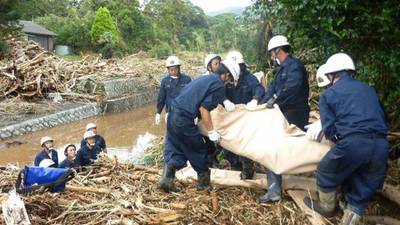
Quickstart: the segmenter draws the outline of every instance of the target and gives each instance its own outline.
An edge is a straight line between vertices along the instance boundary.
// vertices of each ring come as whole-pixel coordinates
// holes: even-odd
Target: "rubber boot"
[[[282,176],[276,174],[271,171],[267,171],[268,193],[267,191],[267,194],[260,196],[259,199],[260,203],[268,203],[280,201],[281,197],[281,190],[282,180]]]
[[[254,169],[253,162],[250,160],[246,158],[242,158],[244,159],[241,159],[242,163],[242,170],[240,176],[241,180],[250,179],[252,179],[254,174]]]
[[[320,191],[318,192],[319,202],[318,200],[314,200],[309,197],[305,197],[303,201],[310,208],[325,217],[332,217],[336,215],[337,215],[337,200],[336,191],[330,192],[324,192]]]
[[[179,190],[175,188],[174,182],[176,169],[171,165],[164,164],[163,172],[159,182],[159,188],[163,189],[164,191],[168,193],[171,192],[176,192]]]
[[[344,212],[344,214],[342,220],[342,225],[360,225],[361,216],[357,214],[349,209],[345,209]]]
[[[197,187],[197,191],[202,191],[207,189],[210,190],[212,189],[210,179],[210,170],[206,171],[208,172],[198,173],[197,172],[198,182]]]

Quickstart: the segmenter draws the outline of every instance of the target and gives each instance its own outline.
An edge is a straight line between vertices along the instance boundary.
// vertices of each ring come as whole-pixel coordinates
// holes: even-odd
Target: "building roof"
[[[36,34],[50,36],[55,36],[56,34],[54,32],[50,31],[43,27],[31,21],[20,20],[19,23],[22,27],[23,32],[25,33],[32,34]]]

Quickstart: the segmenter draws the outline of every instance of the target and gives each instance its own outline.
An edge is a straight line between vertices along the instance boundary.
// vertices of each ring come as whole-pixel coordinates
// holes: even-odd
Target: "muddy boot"
[[[207,189],[210,190],[212,189],[210,182],[210,170],[206,171],[208,172],[198,173],[197,172],[198,182],[197,187],[197,191],[202,191]]]
[[[344,214],[342,220],[342,225],[360,225],[361,216],[357,214],[349,209],[345,209],[344,212]]]
[[[242,162],[242,170],[240,176],[241,180],[248,179],[252,179],[254,174],[254,170],[253,163],[251,160],[247,159],[243,159]]]
[[[158,184],[159,188],[164,190],[164,191],[168,193],[171,192],[175,192],[179,191],[179,190],[175,188],[174,181],[176,169],[171,165],[164,164],[163,174],[162,175]]]
[[[281,197],[281,190],[282,180],[282,176],[274,173],[271,171],[267,171],[267,176],[268,190],[267,194],[260,196],[259,199],[260,203],[270,203],[280,201]]]
[[[336,215],[337,215],[336,193],[336,191],[330,192],[325,193],[321,191],[318,192],[319,202],[318,200],[314,200],[309,197],[305,197],[303,201],[310,208],[325,217],[332,217]]]

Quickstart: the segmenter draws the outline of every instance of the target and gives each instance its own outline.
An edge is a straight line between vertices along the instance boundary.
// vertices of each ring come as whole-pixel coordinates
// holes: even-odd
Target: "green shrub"
[[[165,58],[169,56],[172,52],[172,49],[168,43],[163,42],[161,43],[156,45],[151,48],[150,53],[151,56],[157,58]]]

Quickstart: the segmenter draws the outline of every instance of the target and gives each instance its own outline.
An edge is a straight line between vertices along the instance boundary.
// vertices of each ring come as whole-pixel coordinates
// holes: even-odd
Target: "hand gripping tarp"
[[[221,105],[212,111],[211,115],[214,128],[221,134],[221,140],[219,144],[226,149],[238,155],[246,157],[261,164],[274,172],[278,174],[293,174],[314,171],[317,164],[331,147],[327,141],[320,143],[309,140],[305,135],[305,133],[294,125],[289,124],[278,107],[271,109],[266,109],[264,105],[258,106],[258,109],[254,111],[247,111],[243,105],[236,105],[236,109],[232,112],[227,112]],[[205,136],[207,132],[201,122],[199,125],[201,131]]]

